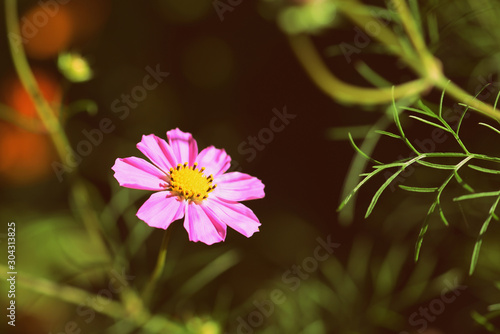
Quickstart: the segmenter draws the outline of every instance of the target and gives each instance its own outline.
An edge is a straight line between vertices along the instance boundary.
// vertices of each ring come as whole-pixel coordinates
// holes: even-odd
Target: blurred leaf
[[[237,264],[240,260],[240,256],[236,250],[232,249],[224,253],[216,258],[188,280],[176,291],[176,296],[191,296],[201,289],[214,279],[227,270]]]

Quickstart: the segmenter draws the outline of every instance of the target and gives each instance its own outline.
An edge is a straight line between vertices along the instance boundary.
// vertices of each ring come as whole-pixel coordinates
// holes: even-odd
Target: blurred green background
[[[266,187],[266,198],[246,203],[262,222],[260,232],[248,239],[231,230],[225,242],[211,246],[189,242],[180,221],[174,224],[164,272],[149,306],[151,313],[178,323],[188,332],[209,333],[484,333],[494,325],[479,326],[489,305],[499,303],[499,226],[495,220],[485,241],[476,274],[467,277],[470,256],[481,218],[489,206],[467,208],[469,221],[460,210],[450,211],[454,224],[446,228],[435,218],[418,263],[413,262],[414,244],[431,199],[402,192],[386,192],[369,220],[363,220],[364,211],[383,177],[361,190],[353,219],[339,219],[336,210],[342,196],[342,187],[355,152],[347,140],[336,140],[339,128],[352,129],[377,122],[386,107],[342,105],[334,101],[314,85],[293,53],[287,34],[310,32],[320,55],[339,78],[359,86],[369,86],[358,64],[367,64],[396,85],[415,76],[394,57],[381,54],[374,43],[353,56],[354,62],[349,64],[337,47],[342,42],[354,43],[354,26],[335,11],[336,1],[194,1],[154,0],[135,2],[104,0],[51,1],[57,9],[46,23],[28,27],[47,13],[37,1],[19,1],[21,31],[31,36],[23,44],[41,91],[58,113],[74,150],[86,138],[84,132],[99,128],[101,120],[109,118],[114,128],[77,164],[83,186],[65,172],[59,181],[52,164],[59,160],[46,134],[31,133],[5,121],[0,122],[0,212],[2,253],[6,244],[7,222],[16,221],[18,286],[16,329],[6,325],[5,316],[0,326],[6,333],[107,333],[171,333],[160,322],[142,326],[92,311],[85,297],[79,304],[64,298],[73,292],[48,288],[54,285],[75,287],[95,296],[109,287],[111,269],[135,277],[128,282],[132,290],[140,293],[154,268],[163,231],[152,229],[134,216],[150,192],[119,188],[111,169],[116,157],[141,156],[135,145],[145,133],[165,137],[165,132],[176,127],[193,134],[200,148],[212,145],[226,150],[241,170],[262,179]],[[450,77],[473,95],[489,81],[498,92],[498,23],[489,16],[500,8],[496,2],[484,1],[485,11],[466,0],[449,3],[427,0],[417,9],[427,23],[440,33],[427,41]],[[13,111],[36,123],[36,110],[17,78],[9,51],[6,27],[0,25],[0,109]],[[87,188],[101,228],[115,257],[110,267],[103,249],[87,234],[75,194],[70,189],[81,186]],[[122,97],[142,85],[149,66],[170,74],[124,115]],[[249,136],[257,136],[284,107],[294,118],[251,158]],[[315,255],[319,238],[339,243],[334,253],[304,276],[288,276],[295,266],[307,266],[304,260]],[[441,299],[443,289],[456,285],[467,287],[431,320],[413,314]],[[497,139],[470,125],[464,135],[473,147],[498,155]],[[70,63],[76,78],[62,74],[61,55],[69,52],[81,55],[92,71],[91,79],[80,81],[82,63]],[[405,148],[384,139],[374,152],[377,157],[393,159],[410,154]],[[418,138],[428,138],[430,129],[411,123],[408,131]],[[419,172],[409,177],[412,182],[431,182],[439,176]],[[274,289],[283,291],[285,302],[268,304]],[[431,91],[425,97],[437,106],[440,91]],[[128,298],[114,293],[109,297],[119,304]],[[116,304],[100,300],[105,314]],[[485,119],[475,115],[466,120],[469,125]],[[484,182],[498,187],[498,178]],[[498,316],[488,320],[499,328]],[[0,300],[9,302],[3,289]],[[456,101],[445,101],[450,109]],[[0,263],[5,264],[7,255],[1,256]],[[384,6],[374,1],[368,6]],[[439,147],[447,150],[451,142]],[[398,31],[397,23],[388,25]]]

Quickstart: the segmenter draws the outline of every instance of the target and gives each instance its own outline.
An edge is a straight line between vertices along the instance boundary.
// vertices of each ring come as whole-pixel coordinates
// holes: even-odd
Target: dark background
[[[278,308],[259,330],[290,332],[283,323],[304,316],[293,332],[298,333],[319,319],[325,333],[347,333],[349,328],[357,328],[359,333],[398,332],[417,328],[408,326],[408,316],[433,300],[445,280],[465,280],[477,227],[471,231],[458,211],[451,213],[456,224],[446,229],[437,218],[423,246],[421,263],[429,263],[430,276],[423,280],[427,288],[411,298],[398,296],[416,267],[413,261],[413,246],[431,199],[425,195],[412,197],[401,191],[385,194],[370,219],[362,220],[370,198],[384,179],[376,179],[360,192],[355,221],[346,227],[337,220],[337,212],[342,186],[354,152],[348,141],[334,141],[327,136],[332,127],[371,124],[382,115],[379,111],[338,104],[322,93],[308,77],[292,52],[285,34],[277,26],[271,9],[263,2],[243,1],[220,20],[211,2],[195,1],[155,1],[133,2],[72,0],[74,34],[60,49],[43,56],[28,53],[32,67],[49,75],[56,90],[61,90],[64,106],[85,98],[96,102],[99,111],[94,115],[82,112],[65,117],[65,130],[74,148],[83,139],[82,129],[96,129],[103,118],[111,119],[115,128],[77,167],[94,192],[96,208],[102,209],[119,190],[110,170],[117,157],[141,156],[135,145],[145,133],[165,138],[166,131],[177,127],[194,135],[200,149],[210,145],[225,149],[245,172],[260,178],[266,186],[265,199],[245,203],[256,213],[262,224],[260,232],[248,239],[230,230],[226,242],[212,246],[190,243],[180,222],[175,223],[168,258],[175,263],[156,293],[153,310],[181,321],[200,315],[212,316],[226,330],[235,330],[237,317],[249,314],[254,308],[252,300],[267,297],[272,287],[283,286],[282,274],[311,255],[317,244],[316,238],[330,237],[340,245],[332,259],[324,263],[325,268],[311,274],[299,292],[288,293],[289,306]],[[68,269],[60,258],[72,249],[65,246],[64,235],[57,239],[43,239],[64,224],[65,229],[82,228],[79,220],[59,222],[55,217],[75,217],[69,197],[70,180],[58,181],[49,164],[58,159],[48,150],[45,167],[30,160],[32,145],[6,139],[10,132],[0,132],[3,149],[27,152],[23,157],[10,154],[15,161],[0,171],[0,218],[17,221],[19,232],[19,270],[96,292],[106,283],[102,276],[75,279],[73,275],[86,270],[78,264]],[[493,303],[488,290],[480,288],[492,274],[487,264],[486,274],[465,282],[469,289],[430,324],[444,332],[482,333],[470,316],[472,309],[484,313],[487,305]],[[61,304],[23,289],[21,303],[37,305],[20,312],[18,320],[25,333],[36,332],[26,324],[32,317],[44,332],[62,330],[62,323],[75,318],[73,305]],[[305,312],[307,296],[321,295],[321,283],[340,295],[332,277],[344,277],[347,268],[370,267],[350,300],[339,299],[345,315],[319,302]],[[122,120],[111,109],[112,102],[142,83],[146,66],[155,67],[171,74]],[[239,255],[238,263],[193,293],[175,294],[178,287],[216,257],[229,249],[235,249]],[[125,256],[131,274],[138,278],[133,283],[139,290],[153,269],[163,233],[154,229],[138,253]],[[239,145],[270,125],[274,108],[281,110],[285,107],[290,114],[296,115],[252,161],[238,149]],[[95,75],[89,82],[71,84],[60,74],[57,65],[57,53],[69,50],[79,52],[87,59]],[[369,56],[362,58],[395,84],[414,76],[392,57]],[[320,52],[343,41],[353,41],[353,26],[339,18],[336,26],[313,38]],[[0,49],[0,77],[2,81],[4,104],[8,105],[15,74],[8,50],[5,28],[3,24],[0,33],[3,37]],[[341,55],[324,58],[336,75],[354,84],[368,85]],[[125,218],[119,216],[115,226],[104,227],[116,245],[123,245],[132,232]],[[391,160],[410,153],[405,147],[384,139],[374,153]],[[381,302],[382,308],[399,314],[393,317],[368,311],[378,297],[382,300],[402,299],[408,302]],[[103,332],[114,321],[99,316],[87,328],[88,332]],[[147,198],[150,193],[130,190],[139,194],[130,203],[129,217]],[[418,138],[428,137],[430,130],[407,121],[410,131]],[[10,170],[36,169],[33,178],[12,178]],[[373,245],[366,258],[357,259],[355,245]],[[383,298],[374,295],[379,281],[385,281],[391,288]],[[436,52],[448,57],[449,43],[455,47],[460,44],[449,37]],[[217,302],[225,292],[231,295],[224,311],[215,312]],[[50,316],[39,312],[41,305],[57,304]],[[25,13],[35,2],[21,1],[20,14]],[[465,86],[472,85],[463,71],[456,79]],[[430,92],[427,97],[436,104],[440,92]],[[410,180],[435,180],[425,173]],[[36,230],[42,220],[48,230]],[[484,120],[473,115],[471,123]],[[471,127],[471,139],[478,132]],[[87,31],[86,24],[95,26]]]

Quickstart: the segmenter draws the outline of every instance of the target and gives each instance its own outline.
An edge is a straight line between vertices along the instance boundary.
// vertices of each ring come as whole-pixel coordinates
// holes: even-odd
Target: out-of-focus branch
[[[309,76],[318,86],[323,92],[335,99],[344,103],[368,104],[378,104],[390,102],[393,98],[392,93],[392,87],[380,88],[365,88],[349,84],[337,78],[327,67],[316,50],[308,36],[304,35],[294,35],[289,37],[290,44],[294,52]],[[396,86],[393,93],[396,99],[412,95],[417,95],[430,88],[433,84],[424,79],[420,79]]]
[[[393,5],[399,16],[402,24],[412,44],[413,49],[405,46],[397,35],[370,13],[368,7],[356,0],[341,0],[337,2],[339,11],[362,29],[369,35],[384,45],[389,53],[397,56],[421,78],[404,84],[395,86],[394,93],[395,100],[402,97],[416,96],[433,87],[441,89],[458,101],[466,103],[481,113],[496,120],[500,120],[500,112],[490,105],[476,99],[450,80],[443,74],[440,60],[434,57],[427,47],[423,37],[419,31],[405,0],[393,0]],[[390,87],[374,88],[368,88],[351,85],[337,78],[324,63],[314,46],[306,35],[290,35],[289,40],[292,48],[301,64],[311,78],[320,89],[337,101],[345,103],[352,103],[369,105],[389,102],[392,98]],[[374,23],[378,23],[376,33],[366,28]]]
[[[185,328],[163,317],[152,316],[143,305],[140,300],[136,300],[132,303],[130,302],[125,305],[117,301],[110,300],[106,300],[106,307],[102,307],[97,303],[88,303],[87,300],[92,300],[100,297],[79,288],[67,285],[61,285],[43,278],[36,278],[24,273],[16,276],[16,284],[22,287],[42,295],[51,297],[77,306],[85,303],[87,305],[95,311],[102,314],[118,320],[126,320],[132,322],[137,328],[142,327],[146,330],[150,325],[158,328],[160,323],[162,330],[154,332],[161,333],[189,333]],[[6,273],[10,271],[5,265],[0,265],[0,276],[4,279],[9,278]]]
[[[43,125],[39,120],[23,116],[15,110],[11,108],[6,105],[0,104],[0,119],[5,121],[30,132],[37,133],[47,133]]]

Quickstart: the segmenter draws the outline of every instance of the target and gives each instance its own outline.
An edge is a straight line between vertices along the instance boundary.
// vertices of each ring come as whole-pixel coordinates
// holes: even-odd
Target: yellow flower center
[[[207,195],[217,187],[213,183],[213,179],[212,175],[206,177],[202,172],[206,169],[203,167],[198,170],[198,164],[196,163],[192,166],[188,166],[188,162],[183,164],[178,164],[176,168],[170,168],[170,185],[169,190],[173,192],[187,200],[201,201],[209,197]]]

